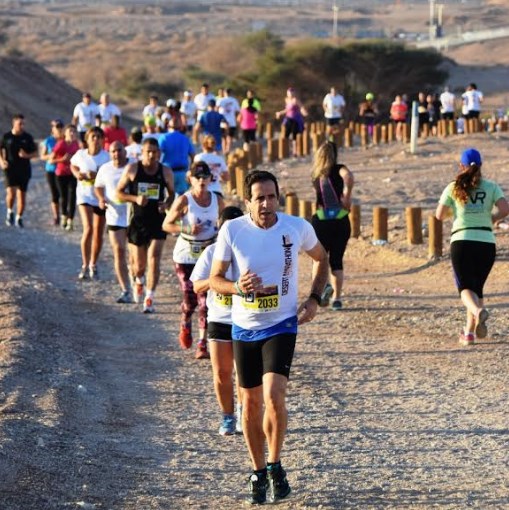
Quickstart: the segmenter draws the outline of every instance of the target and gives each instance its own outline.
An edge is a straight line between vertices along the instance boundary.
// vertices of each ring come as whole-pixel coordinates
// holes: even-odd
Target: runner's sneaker
[[[153,303],[153,299],[150,297],[145,297],[143,305],[143,313],[154,313],[155,311],[155,309]]]
[[[287,480],[285,470],[281,466],[277,468],[272,470],[268,470],[268,480],[269,496],[272,502],[285,498],[292,491]]]
[[[83,266],[80,271],[78,275],[78,279],[83,280],[84,280],[88,279],[88,275],[87,268],[84,266]]]
[[[242,422],[242,407],[241,405],[237,405],[236,416],[236,432],[239,433],[243,433]]]
[[[67,223],[67,218],[68,217],[62,216],[60,225],[62,229],[66,229]]]
[[[14,214],[12,211],[11,213],[7,213],[6,220],[5,222],[7,226],[13,226],[15,218],[14,219]]]
[[[488,333],[486,322],[489,316],[488,311],[484,308],[482,308],[479,314],[476,319],[475,329],[475,333],[476,337],[481,339],[486,337]]]
[[[74,230],[73,221],[72,219],[68,219],[65,226],[65,230],[68,231],[72,231]]]
[[[475,342],[474,334],[472,333],[464,334],[466,333],[460,333],[459,338],[459,344],[463,346],[469,346],[474,344]]]
[[[90,279],[95,280],[97,280],[99,275],[98,276],[98,271],[96,266],[89,266],[89,275]]]
[[[266,501],[266,493],[268,485],[267,475],[254,473],[249,477],[248,486],[250,494],[247,500],[249,504],[264,504]]]
[[[235,433],[235,419],[234,415],[224,414],[222,420],[219,430],[219,434],[223,436],[232,435]]]
[[[142,302],[143,301],[144,293],[144,284],[142,283],[135,283],[134,288],[134,292],[133,299],[134,297],[134,302],[138,304]]]
[[[182,349],[188,349],[192,346],[193,340],[192,336],[191,329],[190,327],[184,324],[181,324],[180,328],[179,337],[179,342]]]
[[[131,295],[129,291],[123,291],[117,299],[116,302],[119,303],[131,303],[132,301]]]
[[[340,300],[336,300],[332,302],[331,309],[335,311],[338,311],[342,309],[342,303]]]
[[[320,306],[322,307],[326,307],[329,305],[330,299],[332,296],[334,291],[332,285],[329,283],[327,283],[322,293],[321,298],[321,302]]]
[[[195,359],[208,359],[210,358],[210,354],[208,353],[206,340],[202,338],[198,343],[195,355]]]
[[[22,217],[17,217],[16,220],[16,227],[19,228],[24,228],[23,220]]]

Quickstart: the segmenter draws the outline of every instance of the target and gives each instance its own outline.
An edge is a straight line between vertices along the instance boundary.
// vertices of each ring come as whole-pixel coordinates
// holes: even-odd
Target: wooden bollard
[[[260,165],[263,164],[263,146],[261,142],[255,142],[256,144],[256,151],[258,163],[256,164]]]
[[[509,122],[506,120],[501,119],[499,123],[500,128],[498,129],[502,132],[504,132],[508,131],[509,127]]]
[[[388,209],[383,207],[375,207],[373,210],[373,239],[376,241],[388,241]]]
[[[256,142],[250,142],[248,148],[248,169],[252,169],[256,167],[258,164],[258,158],[257,153]]]
[[[489,120],[488,118],[488,132],[490,133],[494,133],[496,130],[496,119],[494,119],[490,118]]]
[[[422,213],[421,208],[417,207],[406,207],[405,210],[407,233],[407,240],[409,244],[414,245],[423,243],[422,229]]]
[[[278,139],[274,138],[271,139],[267,141],[267,157],[269,162],[273,162],[277,161],[279,152],[278,147],[279,143]]]
[[[388,126],[388,142],[394,142],[395,138],[395,128],[393,123],[389,123]]]
[[[290,215],[298,216],[299,214],[299,200],[296,194],[292,192],[290,192],[285,195],[285,212]]]
[[[302,133],[303,141],[302,148],[303,156],[308,156],[310,153],[310,136],[308,130],[306,130]]]
[[[345,148],[349,148],[353,146],[352,133],[352,132],[350,128],[346,128],[344,134],[344,146]]]
[[[441,257],[443,254],[443,225],[442,221],[438,220],[434,215],[429,215],[428,221],[429,243],[429,248],[428,253],[430,259],[435,259]]]
[[[404,124],[403,122],[403,142],[405,143],[409,143],[410,139],[410,133],[409,124],[405,122]]]
[[[356,238],[360,237],[361,223],[361,210],[359,204],[352,204],[350,210],[349,217],[351,229],[351,237]]]
[[[430,133],[430,127],[429,123],[424,123],[422,127],[422,129],[421,134],[423,138],[428,138]]]
[[[245,167],[239,166],[238,165],[235,169],[235,179],[237,187],[237,195],[242,199],[244,199],[244,181],[246,174],[247,176],[248,171]]]
[[[295,155],[298,157],[302,157],[303,153],[303,144],[302,133],[297,133],[295,139]]]
[[[288,138],[280,136],[279,141],[279,154],[278,152],[279,159],[288,159],[290,155],[290,141]]]
[[[457,133],[457,124],[455,120],[449,120],[448,123],[448,128],[447,130],[449,135],[456,135]]]
[[[388,143],[389,140],[388,135],[388,126],[384,124],[385,125],[381,125],[381,139],[382,143]]]
[[[266,140],[271,140],[273,137],[273,132],[274,132],[273,128],[273,124],[270,122],[269,121],[266,125],[265,134]]]
[[[373,127],[373,131],[372,140],[373,144],[376,145],[380,144],[381,138],[381,127],[379,124],[375,124]]]
[[[312,202],[307,200],[300,199],[299,202],[299,216],[302,218],[310,220],[312,215]]]
[[[236,177],[235,166],[230,164],[228,166],[229,179],[227,182],[227,189],[228,193],[232,193],[233,190],[236,190]]]
[[[366,147],[368,144],[368,133],[367,126],[365,125],[361,125],[360,130],[361,147]]]

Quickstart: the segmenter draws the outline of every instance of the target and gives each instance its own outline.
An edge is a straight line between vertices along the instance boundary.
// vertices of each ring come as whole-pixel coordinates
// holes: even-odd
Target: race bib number
[[[216,293],[214,295],[214,304],[217,306],[224,308],[231,308],[232,306],[232,297],[231,295],[227,295]]]
[[[84,186],[93,186],[95,181],[95,179],[91,179],[93,180],[82,180],[81,183]]]
[[[261,313],[279,310],[280,298],[277,285],[265,286],[262,290],[248,294],[242,299],[242,306],[249,311],[256,313]]]
[[[159,196],[160,188],[159,184],[155,183],[144,183],[140,182],[138,185],[138,196],[144,196],[151,200],[159,200]]]

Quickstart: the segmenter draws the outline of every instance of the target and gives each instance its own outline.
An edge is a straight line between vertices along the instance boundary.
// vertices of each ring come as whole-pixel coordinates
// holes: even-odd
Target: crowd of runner
[[[342,310],[343,258],[350,235],[349,213],[355,176],[347,166],[338,162],[337,146],[328,140],[315,152],[310,180],[316,195],[316,211],[311,222],[279,212],[279,185],[271,172],[253,170],[243,184],[245,211],[226,204],[222,186],[229,177],[224,155],[236,145],[239,126],[244,144],[255,139],[261,102],[251,90],[239,104],[230,88],[213,95],[206,83],[194,98],[191,90],[184,91],[181,102],[170,98],[162,109],[156,96],[151,96],[141,115],[143,127],[126,132],[121,123],[122,113],[105,92],[96,105],[87,92],[75,108],[69,125],[56,118],[50,125],[51,132],[38,149],[32,137],[25,131],[23,115],[14,115],[11,131],[5,134],[0,145],[0,162],[6,178],[6,225],[22,228],[27,189],[31,174],[30,161],[39,154],[45,165],[53,225],[72,232],[76,208],[80,217],[82,266],[77,275],[78,280],[99,279],[98,265],[106,229],[111,246],[119,292],[117,304],[140,303],[143,313],[154,313],[163,251],[167,234],[177,237],[172,257],[182,293],[179,343],[183,350],[196,346],[195,359],[211,359],[214,387],[221,412],[220,435],[229,435],[243,431],[253,468],[249,481],[249,501],[256,505],[285,498],[291,490],[280,459],[287,425],[286,390],[299,325],[313,320],[319,306],[331,305],[331,310]],[[483,304],[483,287],[495,259],[493,224],[509,214],[509,206],[498,184],[481,177],[481,153],[471,148],[462,154],[457,178],[443,191],[436,214],[439,220],[454,215],[451,255],[458,291],[467,311],[466,327],[460,334],[460,344],[469,345],[486,336],[488,313]],[[419,117],[423,124],[455,117],[456,99],[447,88],[440,96],[419,94]],[[274,115],[282,120],[285,136],[293,138],[304,129],[307,110],[292,87],[287,90],[284,108]],[[344,119],[345,98],[333,87],[322,100],[328,134],[334,134]],[[298,303],[298,252],[307,252],[313,262],[310,292],[302,303]],[[375,96],[369,92],[359,107],[359,116],[371,130],[379,114]],[[463,98],[467,118],[478,118],[483,95],[471,83]],[[408,120],[408,100],[398,94],[389,112],[397,127]],[[198,311],[198,335],[193,335],[193,312]],[[233,396],[237,385],[237,406]]]

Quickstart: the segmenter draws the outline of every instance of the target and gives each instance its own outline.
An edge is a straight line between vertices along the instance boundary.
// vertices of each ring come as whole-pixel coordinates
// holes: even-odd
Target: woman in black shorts
[[[483,287],[495,260],[496,248],[492,225],[509,214],[509,206],[498,184],[482,177],[481,171],[482,161],[480,153],[474,148],[464,150],[461,156],[458,175],[443,191],[436,212],[436,219],[443,220],[452,214],[454,218],[451,239],[451,258],[456,284],[462,301],[467,311],[465,328],[458,338],[461,345],[472,345],[476,338],[483,338],[487,336],[486,322],[489,312],[484,308]]]
[[[341,310],[342,306],[341,297],[344,276],[343,265],[343,257],[351,232],[348,214],[351,204],[351,195],[354,182],[353,174],[345,165],[337,164],[337,148],[333,142],[326,142],[315,152],[312,175],[312,183],[316,193],[317,212],[312,218],[312,224],[319,240],[329,255],[329,263],[332,275],[331,284],[327,284],[322,297],[322,306],[327,306],[331,295],[333,299],[332,310]]]

